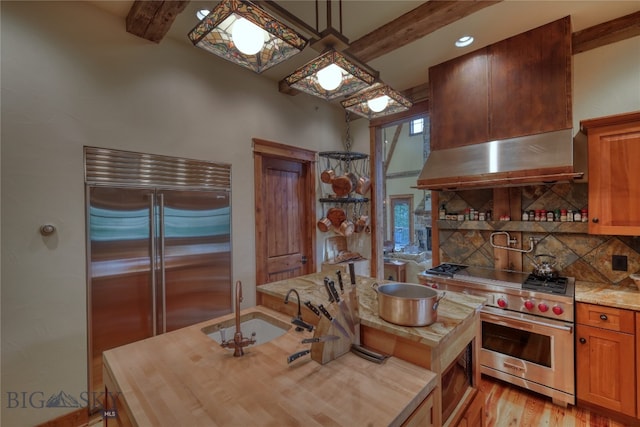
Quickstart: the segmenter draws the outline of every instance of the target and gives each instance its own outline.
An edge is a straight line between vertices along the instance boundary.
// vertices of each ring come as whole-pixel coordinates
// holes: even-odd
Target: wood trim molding
[[[182,12],[191,0],[165,0],[161,1],[155,0],[135,0],[126,18],[126,31],[141,38],[157,43],[161,41],[170,29],[178,14]]]
[[[292,159],[301,160],[311,162],[316,162],[316,152],[314,151],[302,148],[290,146],[285,144],[257,138],[252,138],[253,146],[253,152],[262,154],[291,160]]]
[[[640,35],[640,11],[593,26],[573,33],[572,36],[572,52],[575,54],[583,52],[633,37]]]
[[[404,46],[456,21],[494,4],[498,3],[503,0],[486,1],[428,1],[399,17],[380,27],[357,40],[352,42],[346,52],[356,57],[361,61],[366,63]]]

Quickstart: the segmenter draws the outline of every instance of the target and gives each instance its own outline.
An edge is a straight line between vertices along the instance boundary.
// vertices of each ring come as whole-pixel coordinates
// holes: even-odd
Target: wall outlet
[[[628,271],[627,258],[627,256],[621,255],[612,255],[612,270],[619,271]]]

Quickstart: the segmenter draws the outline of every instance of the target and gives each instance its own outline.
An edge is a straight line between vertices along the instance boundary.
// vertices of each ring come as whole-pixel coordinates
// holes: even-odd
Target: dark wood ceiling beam
[[[572,34],[572,48],[573,54],[579,53],[609,44],[640,35],[640,11],[590,27]]]
[[[503,0],[447,1],[431,0],[423,4],[355,41],[351,42],[349,48],[345,51],[364,62],[368,62],[419,39],[445,26],[494,4],[498,3]]]
[[[190,0],[166,0],[162,1],[158,0],[136,0],[132,6],[126,18],[126,28],[127,32],[156,43],[160,42],[170,29],[177,15],[185,9]]]

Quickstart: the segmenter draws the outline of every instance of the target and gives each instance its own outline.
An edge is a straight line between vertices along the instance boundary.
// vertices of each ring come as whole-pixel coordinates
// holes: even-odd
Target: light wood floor
[[[564,408],[553,404],[549,398],[483,375],[479,386],[487,398],[487,412],[485,421],[487,427],[537,427],[541,426],[562,427],[586,426],[593,427],[621,427],[629,425],[619,423],[592,412],[571,406]]]

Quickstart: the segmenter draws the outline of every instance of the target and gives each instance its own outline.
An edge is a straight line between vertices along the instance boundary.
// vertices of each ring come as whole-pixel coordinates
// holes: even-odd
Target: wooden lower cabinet
[[[485,425],[484,421],[486,413],[485,411],[486,401],[486,397],[482,391],[481,392],[479,389],[472,402],[467,409],[463,417],[457,425],[457,427],[484,427]]]
[[[633,311],[582,303],[577,303],[576,348],[576,382],[578,403],[596,406],[606,410],[632,417],[637,417],[636,400],[636,364],[635,319],[636,315]]]
[[[434,393],[430,393],[402,425],[404,427],[432,427],[435,425],[434,422],[433,412],[434,406]]]

